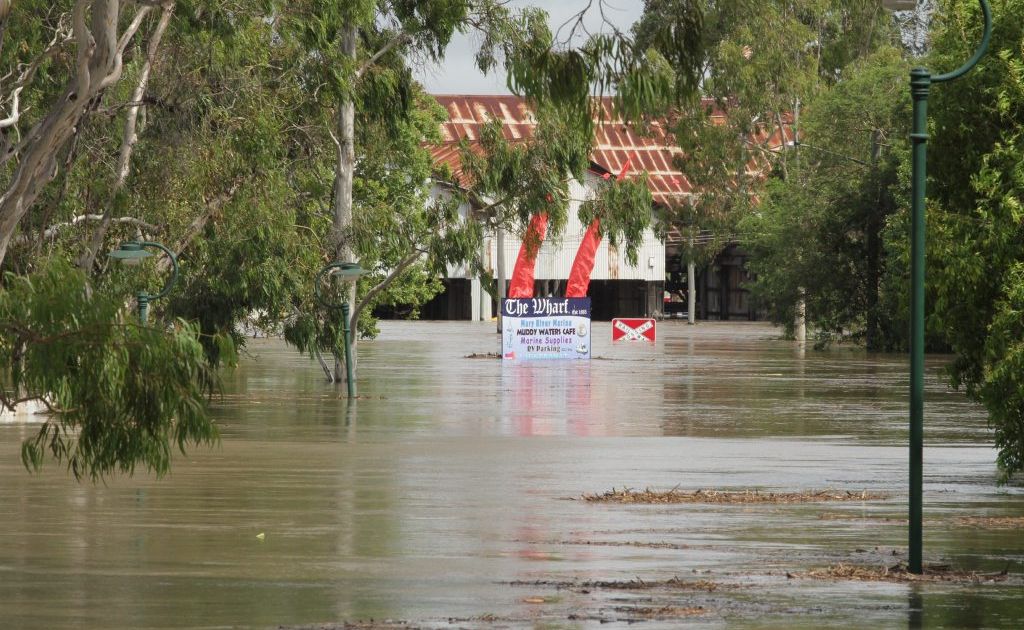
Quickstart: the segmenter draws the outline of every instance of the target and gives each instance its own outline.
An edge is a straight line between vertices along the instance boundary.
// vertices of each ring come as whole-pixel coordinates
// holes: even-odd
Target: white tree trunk
[[[689,325],[695,325],[696,294],[695,264],[692,259],[687,262],[687,298],[688,320]]]
[[[499,224],[496,228],[496,248],[497,252],[496,265],[498,305],[497,328],[498,334],[502,333],[502,328],[503,324],[502,320],[503,304],[506,297],[506,274],[504,249],[505,245],[504,240],[504,228]]]
[[[355,107],[353,99],[349,93],[340,103],[336,125],[337,157],[334,189],[332,239],[334,246],[335,261],[354,261],[354,253],[351,243],[351,230],[353,218],[353,186],[355,162],[354,141],[354,129]],[[345,25],[341,40],[341,52],[355,62],[357,29],[353,22]],[[349,323],[352,346],[352,373],[355,374],[356,360],[356,321],[353,317]],[[355,305],[356,291],[355,282],[345,289],[348,291],[347,301],[351,304]],[[341,358],[336,356],[335,373],[339,376],[346,373],[341,366]]]
[[[794,324],[796,340],[800,346],[804,346],[806,342],[806,293],[804,287],[798,287],[798,296],[795,309],[795,320]]]
[[[87,271],[91,269],[111,224],[112,203],[118,192],[123,189],[130,172],[130,165],[134,147],[138,140],[137,127],[138,119],[154,62],[163,36],[173,15],[174,3],[165,6],[160,19],[149,40],[146,58],[140,70],[137,82],[130,101],[132,104],[128,110],[124,126],[116,170],[115,180],[110,193],[110,200],[101,220],[78,262],[80,268]]]
[[[26,133],[21,143],[11,151],[18,153],[19,162],[0,197],[0,266],[3,262],[15,230],[42,190],[56,175],[56,160],[59,151],[75,134],[82,117],[91,104],[105,89],[118,81],[121,77],[123,52],[152,6],[141,6],[131,23],[119,37],[117,29],[121,0],[76,0],[72,13],[72,34],[77,47],[74,70],[65,90],[41,122]]]

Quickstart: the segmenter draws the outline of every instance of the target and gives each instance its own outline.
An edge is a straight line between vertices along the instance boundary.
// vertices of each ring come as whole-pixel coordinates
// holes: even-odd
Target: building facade
[[[595,121],[595,143],[590,168],[582,181],[569,180],[570,200],[567,226],[559,236],[545,240],[536,258],[535,296],[563,296],[567,278],[587,227],[578,220],[579,205],[594,195],[602,178],[610,176],[635,176],[645,173],[654,203],[652,217],[657,207],[688,203],[695,191],[680,166],[685,158],[665,127],[654,121],[643,136],[617,118],[606,99],[604,115]],[[595,320],[617,317],[656,317],[678,314],[678,296],[681,288],[671,268],[678,265],[679,242],[671,237],[660,237],[650,228],[644,232],[636,264],[630,264],[624,253],[603,240],[597,253],[589,289]],[[436,164],[454,174],[455,181],[435,184],[433,191],[434,198],[450,195],[453,187],[471,187],[460,175],[461,142],[476,143],[483,125],[499,119],[506,139],[511,142],[528,142],[537,121],[523,99],[513,96],[467,95],[437,95],[437,100],[448,111],[448,119],[442,126],[443,142],[430,148]],[[699,271],[697,278],[697,314],[702,319],[757,319],[744,284],[750,279],[745,269],[746,253],[732,243],[713,262]],[[470,265],[448,269],[444,292],[419,310],[423,319],[490,319],[497,310],[497,302]],[[487,234],[478,262],[491,278],[498,278],[499,258],[510,275],[520,250],[522,233]],[[459,211],[467,218],[471,209],[466,205]]]

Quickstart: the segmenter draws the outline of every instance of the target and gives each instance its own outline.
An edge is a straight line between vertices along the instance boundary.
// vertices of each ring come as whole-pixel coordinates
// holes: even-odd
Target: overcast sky
[[[428,92],[438,94],[508,94],[504,73],[499,67],[486,77],[475,68],[474,55],[478,47],[474,37],[456,34],[448,48],[445,59],[441,64],[420,68],[416,71],[416,78],[425,85]],[[549,15],[549,20],[554,30],[588,5],[588,0],[511,0],[512,7],[534,6],[544,9]],[[621,30],[627,30],[641,15],[643,8],[643,0],[604,0],[605,16]],[[596,7],[598,0],[594,0],[594,5],[585,17],[585,23],[590,30],[600,30],[601,17]]]

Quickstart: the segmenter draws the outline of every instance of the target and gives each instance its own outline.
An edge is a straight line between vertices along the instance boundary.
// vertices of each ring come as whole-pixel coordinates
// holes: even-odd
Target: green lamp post
[[[318,302],[329,309],[341,308],[342,316],[342,327],[344,338],[344,348],[346,368],[347,393],[349,398],[355,398],[356,394],[352,361],[350,324],[350,306],[346,298],[340,305],[327,302],[320,293],[320,285],[326,275],[339,277],[343,283],[355,283],[365,272],[358,263],[350,262],[334,262],[325,266],[319,273],[314,284],[314,295]]]
[[[111,252],[107,255],[115,260],[128,265],[138,265],[146,258],[154,256],[144,248],[156,248],[161,250],[169,257],[172,267],[171,275],[160,292],[154,296],[140,290],[137,294],[138,313],[140,322],[146,324],[148,317],[148,306],[151,301],[162,298],[169,294],[178,277],[178,264],[175,254],[160,243],[145,241],[129,241],[121,243],[118,249]]]
[[[924,376],[924,288],[925,266],[925,222],[927,119],[927,101],[931,84],[956,80],[974,67],[987,50],[991,35],[992,21],[990,8],[986,0],[979,0],[984,21],[984,33],[981,42],[973,56],[959,68],[949,73],[933,75],[926,68],[918,67],[911,70],[911,91],[913,107],[912,150],[911,301],[910,358],[910,374],[909,533],[909,570],[913,573],[922,574],[923,414]],[[897,10],[914,9],[916,0],[882,0],[886,8]]]

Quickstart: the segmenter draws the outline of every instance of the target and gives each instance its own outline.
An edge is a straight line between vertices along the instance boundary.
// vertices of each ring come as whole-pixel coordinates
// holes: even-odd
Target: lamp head
[[[134,241],[121,242],[118,249],[109,253],[108,257],[127,265],[137,265],[141,263],[143,259],[150,257],[153,255],[142,247],[141,243]]]
[[[334,263],[333,268],[330,273],[331,276],[340,276],[344,282],[356,282],[360,276],[367,272],[358,263],[350,262],[341,262],[339,263]]]

